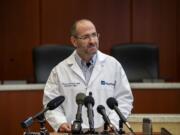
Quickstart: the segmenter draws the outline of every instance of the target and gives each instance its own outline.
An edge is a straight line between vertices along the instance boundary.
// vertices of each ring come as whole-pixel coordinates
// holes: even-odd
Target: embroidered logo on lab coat
[[[110,82],[107,82],[103,80],[101,80],[101,85],[110,85],[115,86],[116,82],[116,80],[114,83]]]

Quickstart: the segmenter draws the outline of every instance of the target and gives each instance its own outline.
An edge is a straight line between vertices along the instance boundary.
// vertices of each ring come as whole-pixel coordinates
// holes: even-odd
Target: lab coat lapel
[[[89,85],[91,85],[91,84],[99,75],[102,71],[103,66],[104,68],[104,64],[105,56],[99,51],[98,50],[96,63],[90,78]]]
[[[76,62],[71,66],[71,68],[75,74],[77,74],[85,83],[85,79],[82,71]]]
[[[89,85],[91,85],[91,84],[97,77],[97,75],[98,77],[101,71],[102,71],[102,67],[101,63],[97,63],[97,65],[96,63],[92,73],[89,81]]]
[[[72,55],[67,59],[67,62],[69,66],[75,74],[77,74],[85,83],[85,79],[82,71],[78,65],[75,59],[74,54],[75,56],[75,50]]]

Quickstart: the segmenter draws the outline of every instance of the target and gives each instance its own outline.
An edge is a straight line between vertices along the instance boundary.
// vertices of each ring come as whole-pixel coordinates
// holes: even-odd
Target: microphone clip
[[[72,129],[72,134],[82,134],[83,133],[82,130],[81,122],[76,120],[73,122]]]

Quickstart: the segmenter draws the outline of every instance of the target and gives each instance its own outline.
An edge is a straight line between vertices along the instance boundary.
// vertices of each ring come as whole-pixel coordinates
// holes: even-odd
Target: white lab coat
[[[118,61],[114,58],[99,51],[97,53],[97,59],[90,79],[88,85],[86,82],[82,72],[76,61],[74,56],[76,52],[74,50],[73,54],[53,68],[51,73],[45,86],[44,92],[43,103],[45,106],[51,100],[60,95],[65,96],[65,101],[57,108],[55,110],[49,111],[45,115],[47,120],[56,132],[58,130],[61,124],[65,122],[72,123],[75,119],[77,111],[76,96],[78,93],[82,92],[88,95],[90,91],[95,101],[95,105],[93,106],[94,112],[94,128],[98,128],[103,126],[104,122],[101,115],[96,111],[97,106],[101,104],[106,107],[106,111],[112,123],[118,127],[119,118],[115,111],[109,109],[105,101],[110,97],[116,98],[118,102],[118,106],[120,110],[124,115],[127,118],[131,111],[132,107],[133,98],[129,83],[122,67]],[[83,105],[82,114],[83,123],[82,126],[84,128],[89,128],[88,118],[87,117],[87,108]]]

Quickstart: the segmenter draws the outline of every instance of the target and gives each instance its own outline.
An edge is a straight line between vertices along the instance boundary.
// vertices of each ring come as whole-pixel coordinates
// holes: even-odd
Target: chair
[[[73,46],[61,45],[44,45],[40,46],[33,48],[33,60],[34,68],[35,82],[38,83],[44,83],[46,82],[51,71],[54,66],[66,58],[74,51],[74,47]]]
[[[153,81],[158,81],[159,73],[159,49],[154,44],[140,43],[130,43],[128,44],[120,44],[112,47],[111,54],[114,57],[121,63],[126,73],[128,80],[131,82]]]

